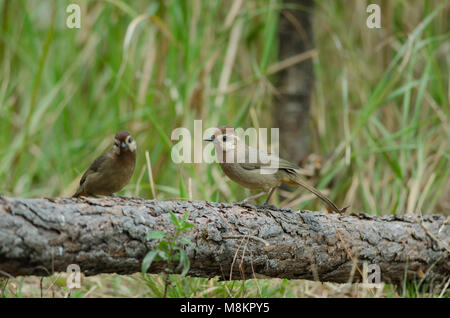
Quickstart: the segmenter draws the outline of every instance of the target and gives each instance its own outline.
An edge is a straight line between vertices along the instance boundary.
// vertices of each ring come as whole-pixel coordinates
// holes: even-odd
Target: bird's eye
[[[227,138],[225,134],[222,138],[223,142],[226,142],[227,140]]]
[[[133,138],[131,137],[128,138],[128,143],[129,143],[133,142]]]

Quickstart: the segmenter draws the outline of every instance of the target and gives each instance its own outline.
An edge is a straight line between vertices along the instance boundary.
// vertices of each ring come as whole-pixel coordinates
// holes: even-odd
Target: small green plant
[[[194,225],[188,222],[187,220],[189,212],[185,213],[182,218],[178,218],[172,211],[167,211],[170,215],[170,219],[175,228],[175,232],[171,235],[168,234],[162,231],[153,231],[149,233],[147,237],[150,239],[159,239],[160,241],[156,247],[147,253],[142,262],[142,272],[144,276],[153,262],[160,262],[162,261],[166,263],[164,270],[165,279],[164,280],[164,299],[167,295],[167,290],[170,283],[170,274],[181,272],[181,276],[185,276],[188,272],[190,267],[190,262],[188,257],[184,248],[186,245],[195,246],[189,239],[180,236],[184,233],[189,232]]]

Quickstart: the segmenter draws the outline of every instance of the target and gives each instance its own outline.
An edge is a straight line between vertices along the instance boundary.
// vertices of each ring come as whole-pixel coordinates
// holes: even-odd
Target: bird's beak
[[[205,141],[209,141],[209,142],[213,141],[213,137],[211,135],[211,137],[203,139]]]
[[[122,141],[121,144],[121,148],[123,148],[123,149],[127,147],[127,144],[126,143]]]

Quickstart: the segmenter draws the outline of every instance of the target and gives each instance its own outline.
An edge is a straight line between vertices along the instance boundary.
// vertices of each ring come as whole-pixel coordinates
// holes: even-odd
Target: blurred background
[[[227,202],[240,200],[251,194],[225,177],[217,164],[174,164],[171,159],[171,131],[179,126],[193,130],[194,119],[202,119],[204,128],[227,124],[236,127],[280,127],[282,156],[311,171],[308,181],[325,193],[340,206],[351,205],[351,211],[380,215],[402,213],[450,213],[449,157],[450,41],[450,1],[397,0],[393,1],[234,0],[100,1],[0,0],[0,194],[14,197],[72,196],[80,177],[94,159],[111,146],[115,132],[120,129],[129,130],[138,143],[138,158],[134,178],[121,194],[146,198],[207,200]],[[272,296],[305,296],[321,292],[334,293],[336,286],[315,290],[315,283],[268,280],[242,295],[264,296],[262,290],[274,290]],[[275,205],[297,209],[325,210],[320,202],[302,189],[284,188],[273,197]],[[100,278],[92,278],[99,294],[101,284],[115,286],[102,292],[113,295],[135,295],[136,279],[113,274],[106,283]],[[224,296],[237,295],[230,286],[199,279],[187,279],[179,284],[195,284],[210,297],[219,289]],[[68,29],[66,8],[72,2],[81,7],[81,29]],[[368,29],[366,7],[373,2],[381,6],[381,28]],[[143,293],[157,294],[158,276],[152,276],[154,281],[143,280]],[[154,180],[153,187],[150,181],[149,166]],[[125,290],[129,279],[133,287]]]

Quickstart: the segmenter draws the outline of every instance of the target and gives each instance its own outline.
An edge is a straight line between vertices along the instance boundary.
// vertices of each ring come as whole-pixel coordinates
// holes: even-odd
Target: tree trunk
[[[280,149],[281,155],[293,162],[299,164],[308,154],[310,150],[310,104],[314,78],[313,71],[313,63],[311,58],[305,61],[294,65],[279,73],[277,88],[279,92],[273,111],[276,127],[280,127]],[[283,4],[286,8],[281,11],[279,22],[279,60],[284,60],[288,58],[305,52],[314,48],[313,47],[312,14],[314,4],[314,0],[284,0]]]
[[[295,279],[314,279],[322,281],[345,282],[352,278],[353,260],[362,269],[362,261],[380,266],[382,282],[402,283],[405,273],[408,280],[425,275],[426,280],[442,281],[448,278],[450,269],[448,246],[450,242],[450,226],[443,215],[425,215],[420,225],[412,215],[375,217],[368,215],[345,215],[271,208],[260,208],[202,201],[160,201],[118,197],[96,198],[55,198],[29,199],[0,197],[0,275],[47,275],[65,270],[69,264],[77,264],[86,275],[105,273],[129,274],[140,271],[142,258],[158,241],[145,238],[150,231],[159,230],[171,233],[173,229],[167,209],[180,216],[189,210],[189,221],[196,226],[186,236],[196,246],[186,248],[191,263],[188,275],[203,277],[219,276],[223,279],[238,279],[248,279],[262,276]],[[161,271],[162,263],[156,263],[150,267],[149,272],[156,273]],[[361,274],[353,270],[353,281],[361,281]]]

